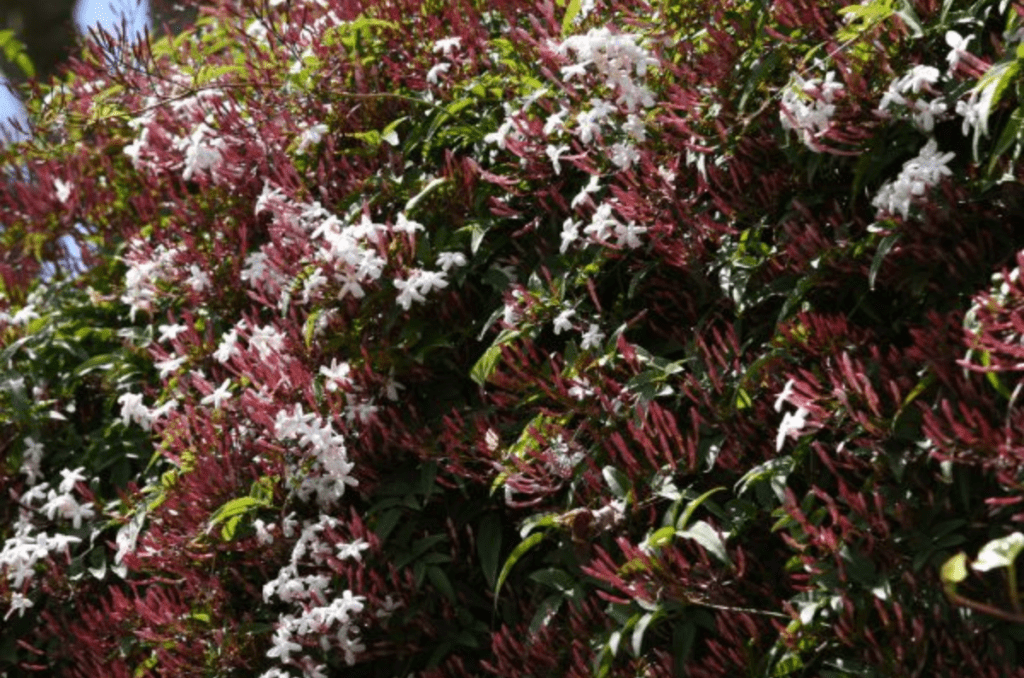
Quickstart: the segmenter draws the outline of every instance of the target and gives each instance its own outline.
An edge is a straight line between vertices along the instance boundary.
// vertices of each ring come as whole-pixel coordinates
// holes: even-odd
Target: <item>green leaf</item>
[[[692,621],[688,620],[681,624],[674,625],[672,631],[672,654],[676,666],[686,666],[690,657],[696,637],[697,629],[697,625]]]
[[[34,66],[27,55],[26,45],[17,39],[13,30],[2,30],[0,33],[0,48],[7,60],[17,65],[28,78],[35,77],[35,71]]]
[[[632,484],[626,474],[618,468],[609,465],[602,468],[602,475],[613,495],[617,499],[623,501],[627,501],[632,488]]]
[[[501,332],[494,342],[484,353],[472,368],[470,374],[471,379],[479,385],[484,386],[486,382],[495,371],[502,354],[502,346],[518,338],[521,334],[519,330],[510,330],[506,329]]]
[[[492,512],[483,517],[477,532],[477,550],[483,572],[489,586],[494,589],[496,579],[503,536],[501,522],[498,516]]]
[[[541,602],[530,623],[529,628],[529,632],[531,636],[535,635],[541,628],[546,626],[550,620],[558,611],[566,599],[565,596],[556,593],[549,596]]]
[[[567,36],[570,32],[573,23],[581,11],[582,0],[570,0],[562,21],[561,32],[563,37]]]
[[[530,550],[545,538],[545,533],[537,533],[531,535],[521,542],[512,552],[503,566],[498,578],[495,590],[495,607],[497,604],[498,598],[501,589],[506,579],[517,562]]]
[[[639,657],[641,653],[644,636],[649,625],[659,616],[660,612],[648,612],[641,616],[633,630],[631,641],[631,649],[634,657]]]
[[[562,593],[570,593],[577,586],[578,582],[566,571],[558,568],[547,568],[533,572],[529,576],[530,579],[541,584],[555,589]]]
[[[900,239],[901,233],[894,233],[883,238],[873,258],[869,271],[869,289],[874,291],[876,277],[885,258]]]
[[[993,175],[996,169],[996,165],[1001,156],[1008,151],[1015,142],[1019,144],[1021,140],[1022,124],[1024,121],[1024,105],[1020,105],[1014,110],[1006,124],[999,138],[991,151],[991,155],[987,171],[990,177]]]
[[[229,542],[233,539],[242,517],[243,516],[237,515],[226,520],[221,529],[221,536],[223,541]]]
[[[783,501],[788,476],[792,473],[795,465],[794,459],[788,456],[771,459],[751,469],[736,483],[735,491],[738,496],[745,494],[750,488],[767,481],[779,502]]]
[[[676,533],[675,527],[671,526],[666,526],[654,531],[647,539],[647,545],[653,548],[658,548],[668,545],[672,540]]]
[[[229,541],[234,535],[238,524],[242,516],[256,508],[268,506],[270,504],[262,498],[250,497],[237,498],[229,501],[217,509],[211,516],[209,523],[210,530],[219,523],[227,521],[221,533],[225,541]]]
[[[428,196],[438,187],[450,182],[451,179],[440,176],[430,180],[427,184],[421,188],[419,193],[412,197],[406,205],[406,212],[407,216],[411,212]]]
[[[771,674],[772,678],[779,678],[790,675],[804,668],[804,663],[798,655],[792,652],[788,652],[779,659],[779,661],[773,666]]]
[[[456,603],[456,594],[450,580],[442,568],[435,566],[431,566],[426,570],[426,575],[436,589],[453,603]]]
[[[1008,400],[1013,400],[1012,394],[1005,384],[1001,380],[995,371],[987,371],[985,374],[986,379],[994,389],[995,391]],[[979,358],[982,366],[987,367],[991,366],[991,355],[989,351],[984,350],[979,352]]]
[[[680,532],[684,531],[690,519],[697,508],[704,502],[713,495],[718,492],[727,489],[720,486],[706,492],[701,495],[689,503],[676,523],[675,529]]]
[[[731,566],[732,564],[725,547],[725,543],[718,531],[704,521],[697,521],[690,529],[677,532],[678,536],[694,540],[715,557],[722,562]]]

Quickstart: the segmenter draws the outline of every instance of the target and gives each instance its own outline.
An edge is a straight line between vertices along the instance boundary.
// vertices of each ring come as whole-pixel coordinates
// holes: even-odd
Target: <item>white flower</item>
[[[568,394],[576,400],[581,401],[587,397],[592,396],[594,393],[591,383],[585,378],[580,378],[572,380],[572,386],[567,390]]]
[[[359,539],[353,542],[337,544],[337,556],[341,561],[350,558],[361,562],[362,552],[371,546],[363,539]]]
[[[167,325],[165,324],[158,327],[160,334],[158,338],[159,342],[173,341],[183,332],[188,330],[187,326],[179,324]]]
[[[774,410],[780,413],[783,402],[788,402],[789,397],[792,395],[795,383],[793,379],[789,379],[784,386],[783,390],[777,395],[774,405]]]
[[[266,359],[272,354],[282,350],[284,343],[284,335],[274,327],[268,326],[258,326],[253,328],[249,341],[250,347],[258,352],[261,359]]]
[[[452,51],[461,48],[461,37],[450,37],[444,39],[438,40],[434,43],[432,52],[437,53],[442,53],[446,57],[450,57]]]
[[[231,381],[229,377],[213,392],[201,399],[201,404],[206,405],[213,405],[214,409],[219,410],[223,401],[228,400],[232,397],[230,390]]]
[[[563,331],[571,330],[573,326],[570,319],[576,312],[572,309],[565,309],[553,321],[555,335],[559,335]]]
[[[58,517],[72,520],[75,529],[80,528],[83,518],[90,519],[95,515],[90,503],[79,504],[71,494],[67,493],[59,494],[51,490],[48,495],[48,501],[40,509],[51,521]]]
[[[339,363],[336,358],[333,358],[330,366],[321,366],[318,373],[326,377],[325,386],[328,391],[336,391],[339,387],[346,388],[352,381],[349,379],[350,365],[346,362]]]
[[[34,603],[22,594],[17,592],[12,593],[11,606],[4,618],[5,622],[16,610],[21,618],[27,608],[33,607]]]
[[[918,94],[924,86],[935,84],[939,79],[941,75],[939,70],[935,67],[922,65],[917,65],[912,69],[898,81],[898,87],[901,92],[911,91]]]
[[[636,147],[631,143],[617,142],[612,146],[610,157],[613,163],[620,169],[628,169],[640,160],[640,154]]]
[[[394,287],[400,292],[396,298],[397,303],[405,310],[409,310],[413,302],[421,303],[426,301],[425,297],[418,290],[414,280],[411,275],[410,278],[405,280],[397,278],[393,280]]]
[[[300,137],[299,143],[296,149],[296,153],[303,155],[310,146],[319,144],[329,129],[327,125],[320,123],[312,126],[303,131]]]
[[[34,304],[27,304],[16,312],[11,318],[10,320],[13,324],[25,326],[26,325],[33,320],[37,319],[41,316],[36,312]]]
[[[622,130],[628,134],[634,141],[641,143],[646,140],[646,127],[641,117],[631,112],[627,117],[627,121],[622,126]]]
[[[415,234],[415,232],[424,230],[424,226],[418,222],[408,219],[404,213],[400,213],[397,217],[395,225],[392,227],[392,231],[404,233],[411,235]]]
[[[594,348],[599,348],[605,336],[597,324],[591,323],[587,331],[582,336],[581,348],[585,349]]]
[[[956,156],[954,152],[948,152],[943,154],[938,152],[935,139],[930,139],[920,151],[918,157],[906,163],[904,167],[923,179],[928,185],[933,185],[939,182],[943,176],[950,176],[953,172],[945,165]]]
[[[273,640],[273,647],[265,655],[269,657],[279,657],[281,661],[287,663],[290,659],[291,653],[301,651],[302,646],[292,641],[291,635],[286,627],[282,625],[278,627]]]
[[[556,174],[560,174],[560,157],[571,149],[566,145],[562,145],[557,147],[553,145],[547,145],[545,152],[551,161]]]
[[[208,273],[201,270],[198,265],[192,264],[189,268],[189,278],[185,281],[195,292],[202,292],[211,285],[211,280]]]
[[[346,295],[350,295],[357,299],[361,299],[366,295],[360,284],[360,279],[353,272],[345,271],[340,274],[339,278],[342,283],[342,287],[339,291],[339,299],[344,299]]]
[[[223,147],[223,140],[216,137],[216,132],[205,123],[199,123],[190,136],[178,144],[178,148],[184,148],[185,153],[183,177],[186,181],[191,180],[194,175],[199,172],[216,170],[222,163],[223,159],[219,148]],[[213,137],[212,141],[207,139]]]
[[[123,425],[128,426],[133,422],[138,424],[148,430],[151,422],[151,413],[148,407],[143,404],[143,394],[125,393],[118,398],[118,403],[121,404],[121,416]]]
[[[972,126],[978,135],[984,135],[988,134],[987,125],[987,120],[1000,79],[997,77],[985,78],[986,83],[984,87],[972,89],[967,101],[957,101],[956,113],[963,116],[962,133],[966,136]]]
[[[973,569],[980,571],[987,571],[998,568],[1012,566],[1019,553],[1024,549],[1024,534],[1017,531],[1007,536],[991,541],[984,545],[979,553],[978,557],[972,565]]]
[[[439,253],[436,260],[436,264],[445,272],[454,267],[461,267],[467,265],[467,260],[464,254],[460,252],[450,252],[446,251]]]
[[[185,362],[187,358],[186,356],[177,356],[179,357],[169,358],[165,360],[156,362],[154,365],[158,369],[161,379],[165,379],[171,374],[177,371]]]
[[[560,253],[565,253],[570,244],[579,239],[579,229],[581,222],[573,220],[571,217],[565,220],[562,227]]]
[[[483,141],[486,143],[492,143],[496,145],[502,150],[506,149],[506,140],[508,136],[514,129],[514,121],[510,118],[506,118],[499,127],[497,131],[485,135]]]
[[[574,197],[571,203],[571,208],[575,209],[584,204],[590,201],[590,196],[600,190],[600,175],[591,175],[587,185]]]
[[[646,227],[637,226],[634,221],[629,221],[626,225],[616,222],[614,229],[617,240],[617,244],[634,249],[640,247],[642,243],[638,236],[646,233],[647,229]]]
[[[420,269],[411,269],[406,280],[396,278],[393,282],[400,293],[396,300],[405,310],[409,309],[413,301],[422,303],[427,299],[422,295],[429,294],[432,290],[446,288],[448,284],[443,271],[427,271]]]
[[[292,678],[291,674],[288,673],[280,668],[274,667],[261,674],[258,678]],[[258,21],[253,23],[259,23]]]
[[[233,328],[224,334],[217,350],[214,352],[213,357],[222,364],[228,362],[234,356],[240,354],[240,350],[236,347],[238,337],[236,328]]]
[[[833,82],[834,72],[830,71],[826,75],[824,80],[813,78],[806,80],[798,73],[793,73],[791,85],[783,92],[780,108],[780,119],[784,128],[797,131],[805,145],[812,150],[818,151],[816,139],[825,133],[831,126],[831,119],[836,109],[834,102],[839,94],[844,91],[843,83]]]
[[[559,112],[550,115],[547,119],[543,128],[543,132],[546,136],[550,135],[554,132],[564,130],[564,119],[569,111],[563,107]]]
[[[90,502],[80,503],[75,502],[64,512],[63,517],[71,520],[74,528],[79,530],[83,519],[89,520],[95,517],[95,513]]]
[[[791,434],[796,434],[803,430],[806,425],[806,420],[809,413],[807,409],[801,407],[794,413],[787,412],[784,416],[777,433],[776,446],[777,451],[781,451],[785,438]]]
[[[983,126],[986,121],[985,114],[988,108],[982,104],[979,99],[979,92],[976,90],[972,90],[970,96],[967,100],[958,100],[956,107],[955,112],[963,118],[961,130],[963,135],[967,136],[973,128],[983,132]]]
[[[65,468],[60,471],[62,480],[58,488],[59,492],[64,493],[69,493],[75,486],[79,482],[85,482],[88,478],[81,473],[85,467],[79,467],[73,470]]]
[[[55,191],[55,194],[59,202],[66,204],[70,198],[72,185],[59,179],[54,179],[53,183]]]
[[[888,110],[891,104],[906,105],[907,101],[899,91],[899,81],[893,81],[883,96],[878,106],[878,110],[883,112]]]
[[[608,240],[613,234],[617,232],[617,227],[623,226],[619,221],[612,216],[613,204],[605,202],[601,204],[597,209],[591,219],[591,223],[584,228],[584,232],[597,242],[602,243]]]
[[[302,294],[303,296],[303,303],[308,303],[315,293],[329,281],[323,272],[323,269],[318,266],[307,276],[303,282]]]
[[[394,402],[398,402],[398,390],[404,390],[405,386],[394,379],[394,370],[393,366],[389,372],[385,386],[385,394],[388,399]]]
[[[433,66],[428,72],[426,78],[427,82],[433,84],[438,84],[439,76],[450,71],[451,64],[446,62],[442,62]]]
[[[950,30],[945,33],[945,40],[947,44],[951,49],[946,58],[949,63],[949,73],[955,71],[963,55],[966,51],[967,46],[974,36],[969,36],[965,38],[955,31]]]
[[[19,471],[28,477],[27,484],[34,485],[41,475],[41,470],[40,466],[44,452],[44,448],[42,444],[36,441],[31,437],[25,437],[24,442],[23,461]]]
[[[256,531],[257,540],[260,545],[271,545],[275,539],[268,528],[273,528],[275,524],[266,525],[262,519],[257,519],[253,521],[253,525]]]
[[[919,101],[914,102],[912,118],[916,126],[921,130],[925,132],[931,132],[934,127],[935,119],[944,116],[947,110],[947,105],[942,99],[937,98],[929,102]]]

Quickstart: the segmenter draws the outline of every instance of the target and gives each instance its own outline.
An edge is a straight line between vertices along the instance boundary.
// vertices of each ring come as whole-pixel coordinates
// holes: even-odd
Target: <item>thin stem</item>
[[[1010,594],[1011,604],[1015,612],[1021,613],[1021,606],[1019,598],[1018,587],[1015,565],[1012,562],[1008,567],[1008,579]]]

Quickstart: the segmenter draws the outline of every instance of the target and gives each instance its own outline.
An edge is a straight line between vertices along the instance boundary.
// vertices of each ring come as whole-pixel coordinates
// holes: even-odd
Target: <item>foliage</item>
[[[0,538],[0,674],[148,676],[787,676],[1020,675],[1022,606],[1016,574],[1024,421],[1019,411],[1024,249],[1020,171],[1024,8],[1012,2],[686,2],[295,2],[220,1],[188,32],[121,50],[92,41],[65,81],[30,103],[34,137],[3,150],[0,352]]]

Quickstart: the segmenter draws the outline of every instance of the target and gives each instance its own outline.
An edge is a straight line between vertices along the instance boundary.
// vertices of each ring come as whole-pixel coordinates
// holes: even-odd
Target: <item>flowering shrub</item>
[[[475,2],[218,0],[184,33],[121,50],[112,36],[90,44],[65,77],[31,102],[32,138],[3,150],[0,348],[0,613],[0,675],[477,676],[790,676],[1017,675],[1023,614],[1014,564],[1020,549],[1022,256],[1020,49],[1024,8],[1014,3],[832,2]]]

